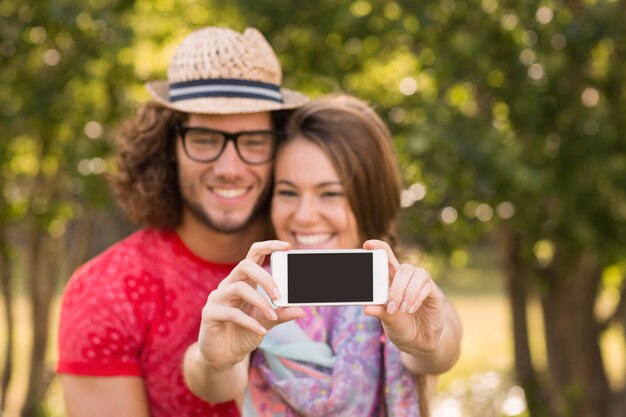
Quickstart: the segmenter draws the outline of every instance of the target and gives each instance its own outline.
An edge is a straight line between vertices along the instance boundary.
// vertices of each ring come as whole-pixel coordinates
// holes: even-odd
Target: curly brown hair
[[[175,144],[176,135],[175,126],[185,118],[184,114],[165,108],[152,100],[140,106],[132,117],[121,126],[117,136],[116,172],[109,178],[118,203],[132,221],[140,225],[170,228],[178,226],[182,217],[182,199],[179,191]]]
[[[176,125],[186,120],[187,114],[168,109],[153,100],[140,105],[134,115],[120,127],[117,137],[116,171],[109,178],[116,200],[132,221],[140,225],[162,228],[175,228],[181,224],[183,203],[179,187],[178,170],[175,147],[177,138]],[[271,115],[274,128],[278,130],[282,129],[291,111],[273,111]]]

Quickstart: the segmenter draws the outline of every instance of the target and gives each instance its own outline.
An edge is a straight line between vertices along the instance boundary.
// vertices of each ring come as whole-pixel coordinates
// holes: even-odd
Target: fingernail
[[[396,302],[392,300],[392,301],[388,303],[387,308],[387,312],[388,314],[392,314],[395,312],[396,308]]]
[[[407,311],[407,302],[405,301],[403,301],[400,306],[400,311],[404,313],[405,312]]]
[[[270,319],[274,321],[278,319],[278,317],[274,310],[270,310],[268,314],[270,318]]]
[[[280,293],[277,287],[275,287],[272,289],[273,299],[276,300],[280,298]]]
[[[416,306],[413,305],[409,306],[408,311],[409,314],[411,314],[415,312],[415,307]]]
[[[258,330],[259,334],[263,336],[267,334],[267,330],[264,327],[260,326],[259,325]]]

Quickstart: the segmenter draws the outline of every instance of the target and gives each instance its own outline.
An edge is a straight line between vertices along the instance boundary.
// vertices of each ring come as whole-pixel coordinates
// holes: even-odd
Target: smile
[[[246,194],[249,190],[249,188],[223,188],[213,187],[209,189],[213,192],[213,193],[222,198],[227,199],[235,199],[240,197]]]
[[[322,243],[327,242],[333,235],[330,233],[320,233],[308,234],[294,233],[294,237],[297,243],[303,245],[309,246],[318,245]]]

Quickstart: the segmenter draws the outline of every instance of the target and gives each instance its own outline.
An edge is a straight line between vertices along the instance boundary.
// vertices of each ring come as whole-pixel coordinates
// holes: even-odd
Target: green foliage
[[[110,154],[117,125],[136,103],[148,99],[142,84],[147,80],[165,77],[166,66],[178,41],[194,29],[208,25],[227,26],[239,30],[251,25],[260,29],[272,43],[284,67],[284,85],[316,95],[343,90],[369,100],[388,123],[395,137],[406,188],[403,197],[403,235],[431,251],[459,257],[466,245],[502,227],[522,236],[521,254],[526,265],[540,270],[559,258],[564,265],[586,252],[596,255],[600,267],[619,269],[611,288],[615,293],[623,278],[626,237],[626,111],[626,2],[620,0],[542,1],[482,0],[395,1],[373,0],[319,0],[310,2],[241,0],[222,2],[214,0],[41,0],[0,0],[0,232],[10,225],[21,235],[28,218],[53,237],[60,238],[85,206],[112,204],[102,174],[111,168]]]
[[[460,2],[321,1],[295,5],[288,1],[260,2],[139,1],[39,2],[35,5],[4,1],[0,3],[2,78],[0,92],[4,105],[2,116],[8,139],[1,144],[6,218],[18,219],[28,211],[52,213],[56,198],[105,203],[108,199],[99,174],[106,165],[116,125],[134,103],[147,98],[141,82],[165,76],[166,65],[177,41],[196,27],[222,24],[237,29],[256,25],[270,40],[284,65],[285,85],[306,91],[313,96],[342,89],[370,100],[389,123],[395,135],[408,191],[405,196],[405,235],[430,248],[450,252],[479,237],[501,222],[525,233],[530,255],[536,242],[548,239],[564,250],[596,245],[608,256],[618,256],[609,246],[626,241],[624,146],[619,134],[624,130],[624,55],[623,3],[611,1],[588,2],[576,7],[560,2],[539,2],[532,5],[490,0]],[[56,185],[40,192],[36,204],[26,183],[39,176]]]
[[[126,110],[124,86],[133,76],[133,67],[117,60],[116,52],[130,40],[131,30],[119,23],[117,18],[130,10],[133,2],[107,1],[88,2],[69,1],[59,2],[45,1],[34,3],[21,1],[0,3],[0,32],[3,36],[0,51],[0,98],[5,105],[0,113],[4,139],[0,144],[2,159],[2,202],[10,221],[17,223],[28,215],[33,215],[40,226],[57,238],[63,234],[67,223],[78,213],[82,204],[107,204],[108,196],[99,174],[104,171],[113,133],[111,127]]]
[[[563,384],[551,407],[563,403],[580,411],[596,409],[611,394],[590,388],[603,382],[600,353],[595,351],[602,326],[592,311],[601,289],[598,270],[623,263],[626,238],[626,144],[622,134],[626,127],[626,2],[612,0],[514,2],[509,0],[425,1],[342,0],[310,2],[291,7],[288,2],[260,2],[237,0],[241,10],[245,10],[248,24],[260,27],[280,54],[287,85],[303,89],[313,95],[342,89],[369,100],[389,123],[394,134],[407,189],[403,195],[402,235],[432,252],[449,255],[451,263],[457,261],[464,247],[490,234],[507,253],[509,280],[528,280],[527,287],[544,295],[548,305],[544,310],[547,333],[571,324],[558,339],[547,334],[545,342],[550,361],[567,358],[563,370],[582,364],[581,369],[594,369],[594,379],[549,366],[550,378]],[[547,405],[534,380],[520,380],[528,390],[529,404],[536,412]],[[517,326],[514,345],[522,351],[529,341]],[[604,316],[623,323],[623,311],[616,309]],[[567,386],[575,386],[582,393],[577,398],[567,395]],[[527,370],[533,365],[518,359],[517,370]],[[575,304],[580,298],[571,295],[584,291],[587,302]],[[576,329],[591,329],[581,342]],[[626,296],[622,273],[618,298]],[[526,305],[525,294],[519,292],[517,300]],[[516,320],[525,319],[525,313],[517,311]],[[584,343],[585,349],[567,349]]]
[[[110,158],[116,127],[137,103],[148,98],[142,84],[149,79],[163,78],[173,42],[185,36],[194,27],[220,23],[237,28],[237,10],[224,5],[219,13],[214,12],[219,8],[210,2],[187,1],[175,2],[169,1],[91,0],[87,2],[71,0],[30,2],[1,0],[0,6],[0,99],[3,104],[0,114],[0,123],[3,127],[0,155],[1,171],[0,218],[10,224],[17,224],[30,215],[36,218],[38,224],[54,237],[62,237],[69,223],[80,214],[85,205],[109,206],[112,202],[102,175],[113,167]]]
[[[626,94],[624,90],[626,71],[626,36],[624,2],[596,1],[569,3],[554,1],[525,3],[492,0],[419,2],[403,1],[321,1],[291,7],[289,2],[257,2],[238,0],[241,10],[246,10],[247,23],[261,28],[281,55],[288,85],[300,87],[314,95],[340,89],[367,98],[390,123],[396,138],[407,186],[419,184],[405,194],[405,235],[434,250],[449,252],[484,235],[499,223],[522,233],[529,263],[536,262],[535,245],[541,241],[552,242],[558,252],[576,254],[584,248],[594,247],[607,264],[618,260],[626,239],[626,145],[620,134],[626,127]]]

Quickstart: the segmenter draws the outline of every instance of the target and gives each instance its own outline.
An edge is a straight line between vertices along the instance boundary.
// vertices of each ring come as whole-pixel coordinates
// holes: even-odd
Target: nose
[[[299,200],[299,201],[294,214],[294,220],[302,225],[308,225],[316,222],[319,218],[319,202],[315,199],[309,196],[303,195]]]
[[[219,176],[235,176],[241,174],[241,173],[245,167],[245,163],[240,158],[233,142],[229,141],[226,146],[223,152],[216,161],[213,162],[214,173]]]

